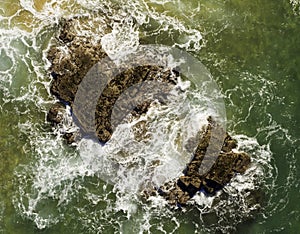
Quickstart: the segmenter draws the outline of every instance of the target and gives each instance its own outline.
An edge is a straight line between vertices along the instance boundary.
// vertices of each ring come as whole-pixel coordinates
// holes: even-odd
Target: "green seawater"
[[[0,233],[181,233],[205,233],[209,232],[242,233],[299,233],[300,227],[300,30],[300,8],[297,1],[279,0],[237,0],[127,1],[122,4],[115,1],[84,1],[66,0],[58,2],[54,1],[5,1],[0,1]],[[97,10],[109,14],[112,18],[133,17],[138,22],[145,17],[145,22],[135,28],[139,33],[140,42],[144,44],[160,44],[174,46],[187,51],[202,62],[210,71],[225,97],[228,124],[227,129],[233,136],[242,135],[257,141],[261,147],[270,153],[270,161],[257,155],[257,162],[261,162],[264,173],[262,177],[262,209],[250,215],[242,215],[246,220],[241,220],[235,215],[246,212],[235,207],[236,212],[214,215],[207,210],[201,215],[201,210],[192,210],[182,211],[151,207],[145,212],[143,205],[137,204],[132,213],[118,208],[126,205],[121,202],[120,195],[111,184],[107,184],[87,171],[82,171],[80,158],[75,148],[67,146],[54,132],[46,121],[46,112],[55,100],[49,93],[50,77],[46,70],[48,65],[45,54],[58,30],[57,24],[59,17],[70,17],[83,14],[97,17]],[[234,204],[235,197],[228,198]],[[250,153],[262,151],[256,150]]]

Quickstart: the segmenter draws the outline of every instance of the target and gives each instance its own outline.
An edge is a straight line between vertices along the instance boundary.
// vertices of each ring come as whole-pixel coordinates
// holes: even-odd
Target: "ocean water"
[[[135,0],[122,3],[110,0],[101,1],[91,0],[80,1],[72,0],[55,1],[5,0],[0,3],[0,233],[221,233],[299,233],[300,227],[300,169],[300,3],[296,0],[271,1],[211,0],[190,1],[150,0]],[[172,144],[160,144],[169,141],[170,126],[182,127],[182,122],[175,122],[176,108],[167,111],[162,107],[155,107],[146,118],[152,122],[151,133],[160,140],[147,145],[133,144],[128,126],[123,124],[116,131],[110,143],[103,147],[87,139],[81,140],[77,146],[67,146],[61,138],[62,131],[72,131],[77,127],[71,124],[70,112],[65,115],[64,126],[53,130],[46,121],[47,110],[57,100],[49,93],[50,76],[47,72],[48,64],[46,53],[58,31],[57,24],[62,17],[69,18],[85,15],[87,23],[78,32],[99,39],[107,53],[112,56],[125,48],[133,48],[140,44],[159,44],[176,47],[189,53],[204,64],[223,93],[227,115],[227,130],[239,143],[239,149],[248,152],[254,161],[246,174],[237,176],[214,197],[207,197],[201,193],[194,197],[192,206],[184,209],[168,207],[160,197],[154,197],[145,202],[140,195],[140,187],[150,180],[168,175],[176,177],[184,163]],[[193,93],[193,102],[187,112],[195,112],[202,121],[209,112],[197,107],[197,99],[204,98],[198,93]],[[162,170],[151,169],[151,159],[165,161],[164,174],[159,174]],[[105,32],[101,26],[105,22],[110,24],[113,32]],[[156,132],[157,126],[166,130],[167,136]],[[257,206],[256,198],[261,206]]]

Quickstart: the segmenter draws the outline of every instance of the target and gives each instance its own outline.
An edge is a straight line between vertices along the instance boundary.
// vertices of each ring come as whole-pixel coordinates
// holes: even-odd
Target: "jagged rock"
[[[193,152],[193,158],[188,164],[182,175],[174,182],[170,181],[157,189],[148,188],[143,191],[144,197],[152,196],[157,193],[164,197],[171,205],[186,205],[189,200],[199,191],[204,191],[208,194],[213,195],[227,184],[236,173],[244,173],[250,164],[250,157],[245,153],[237,153],[231,150],[237,147],[237,142],[227,134],[223,133],[223,129],[217,127],[211,118],[208,118],[209,123],[207,127],[204,131],[195,151],[188,145],[193,145],[194,141],[198,141],[198,138],[191,139],[185,146],[189,152]],[[60,25],[60,32],[57,43],[51,47],[48,53],[48,59],[51,63],[50,72],[53,78],[50,89],[52,94],[72,107],[78,86],[89,70],[98,62],[106,56],[101,46],[100,42],[92,43],[92,39],[87,37],[79,37],[74,29],[73,20],[63,20]],[[96,125],[96,133],[99,140],[105,143],[110,139],[113,132],[113,125],[118,123],[111,123],[111,115],[116,102],[120,96],[124,91],[138,83],[154,80],[163,83],[175,85],[179,73],[175,71],[167,70],[161,67],[153,66],[140,66],[126,70],[115,77],[107,84],[97,102],[95,113]],[[147,112],[152,100],[145,100],[144,94],[147,90],[139,89],[141,90],[132,89],[123,100],[128,100],[133,96],[139,98],[139,104],[130,111],[133,119]],[[52,123],[57,124],[61,122],[61,117],[59,113],[64,104],[58,104],[50,109],[47,118]],[[145,140],[146,130],[146,124],[141,123],[134,128],[140,128],[140,131],[136,131],[138,140]],[[65,137],[68,143],[72,143],[76,140],[76,136],[71,133],[66,133]],[[210,145],[212,140],[224,142],[220,153],[217,145]],[[209,146],[215,154],[208,157],[204,157]],[[156,96],[161,103],[165,103],[165,96]],[[94,101],[87,96],[85,102],[82,106]],[[125,110],[120,106],[117,113],[122,114]],[[205,173],[200,172],[201,168]],[[122,116],[117,118],[122,120]]]
[[[96,43],[92,43],[92,38],[79,37],[74,30],[74,20],[63,20],[61,23],[61,28],[59,36],[60,41],[53,45],[48,52],[47,57],[51,64],[50,70],[53,78],[50,88],[51,93],[60,99],[71,104],[74,100],[75,95],[77,91],[78,86],[90,68],[106,55],[101,46],[100,42]]]
[[[71,144],[77,142],[80,137],[79,133],[77,132],[71,132],[63,134],[63,138],[66,140],[67,144]]]
[[[219,190],[223,188],[232,178],[237,173],[243,174],[249,166],[251,161],[249,155],[243,152],[236,153],[231,150],[237,147],[237,142],[231,138],[227,133],[222,148],[222,150],[218,155],[215,162],[204,175],[199,172],[200,167],[203,163],[207,148],[211,142],[211,131],[213,124],[209,118],[210,123],[207,127],[205,132],[200,141],[196,150],[193,158],[184,171],[184,175],[179,177],[177,181],[174,182],[174,186],[170,187],[170,182],[164,185],[159,188],[160,194],[168,200],[171,205],[177,204],[181,206],[186,205],[187,201],[195,195],[199,191],[205,190],[206,194],[213,195]],[[182,193],[187,194],[184,199],[180,198]]]
[[[65,105],[63,103],[59,102],[54,104],[53,104],[47,114],[47,121],[48,121],[54,125],[56,125],[62,122],[63,118],[63,114],[65,111]]]
[[[100,42],[92,44],[90,38],[79,37],[74,29],[74,24],[73,20],[62,20],[60,32],[58,37],[63,46],[55,45],[50,48],[47,57],[51,64],[50,71],[53,78],[50,88],[51,93],[61,100],[72,106],[78,86],[89,70],[98,62],[106,56],[101,46]],[[147,81],[167,82],[172,85],[176,84],[176,77],[178,73],[156,66],[137,66],[137,67],[129,69],[112,78],[103,91],[98,100],[95,113],[96,125],[96,133],[99,140],[104,143],[110,139],[113,131],[111,120],[112,110],[118,98],[127,88],[131,87],[135,84]],[[133,109],[132,114],[136,116],[146,112],[150,104],[149,100],[144,100],[143,95],[148,90],[138,90],[141,104],[137,106]],[[81,106],[86,106],[90,102],[94,101],[87,98]],[[122,114],[125,110],[120,110],[116,112]],[[154,96],[160,100],[163,101],[162,97]],[[94,89],[92,86],[87,92]],[[124,97],[123,100],[128,100],[129,98]],[[134,89],[131,94],[134,96]]]

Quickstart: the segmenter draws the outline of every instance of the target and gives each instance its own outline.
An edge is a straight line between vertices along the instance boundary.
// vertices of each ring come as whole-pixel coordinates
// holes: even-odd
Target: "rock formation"
[[[203,191],[208,194],[212,195],[223,187],[237,173],[244,173],[250,163],[250,157],[245,153],[238,153],[231,151],[237,146],[237,142],[227,134],[221,152],[218,153],[216,161],[208,171],[202,174],[198,171],[205,160],[213,160],[209,158],[204,158],[212,135],[212,129],[216,127],[214,121],[209,118],[209,123],[195,151],[191,162],[187,162],[187,166],[182,175],[174,182],[169,183],[145,193],[147,197],[155,190],[168,201],[171,205],[183,205],[199,191]],[[53,78],[50,89],[52,93],[61,101],[61,104],[57,104],[52,107],[48,114],[48,120],[54,124],[59,124],[61,120],[59,113],[62,106],[66,103],[72,107],[78,86],[86,74],[93,65],[106,56],[105,52],[102,50],[100,42],[92,43],[91,38],[78,36],[73,28],[73,20],[62,20],[60,27],[60,32],[56,42],[50,49],[48,55],[48,59],[51,63],[50,72]],[[111,80],[99,98],[96,110],[96,133],[99,140],[104,143],[110,139],[113,130],[110,120],[112,109],[116,101],[122,92],[134,84],[147,80],[154,80],[160,82],[166,82],[170,84],[176,84],[176,78],[179,74],[173,71],[167,70],[161,67],[149,66],[140,66],[124,72]],[[138,116],[147,111],[149,104],[149,100],[145,100],[143,103],[135,108],[132,113],[133,116]],[[71,134],[65,136],[70,144],[75,139]]]
[[[223,144],[222,149],[212,167],[207,170],[204,174],[200,174],[200,167],[204,161],[210,159],[205,159],[205,155],[212,136],[211,131],[214,124],[211,120],[205,132],[198,145],[191,162],[187,164],[187,166],[183,173],[184,175],[180,176],[176,182],[171,182],[164,185],[157,189],[158,193],[162,196],[165,197],[168,202],[173,205],[185,205],[198,191],[202,191],[209,195],[213,195],[227,184],[236,173],[244,174],[250,163],[250,159],[249,155],[243,152],[236,153],[231,150],[237,147],[237,142],[234,140],[227,134]]]

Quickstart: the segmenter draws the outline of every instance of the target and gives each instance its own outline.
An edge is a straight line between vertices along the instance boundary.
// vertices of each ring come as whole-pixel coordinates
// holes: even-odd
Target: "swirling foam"
[[[47,38],[55,32],[50,32],[58,22],[61,16],[68,17],[84,14],[93,18],[90,24],[91,29],[101,17],[88,9],[103,11],[112,21],[112,28],[121,34],[121,38],[116,38],[116,33],[108,34],[107,38],[116,42],[111,48],[107,45],[106,50],[110,53],[122,46],[117,43],[124,40],[133,47],[137,43],[137,35],[159,42],[158,34],[170,36],[170,44],[192,51],[199,51],[203,42],[201,34],[198,30],[187,27],[175,17],[149,7],[144,1],[129,1],[118,7],[112,2],[86,1],[47,1],[39,10],[29,1],[21,0],[19,12],[0,19],[5,28],[1,30],[1,53],[0,84],[2,103],[9,103],[15,106],[14,114],[27,117],[17,118],[19,131],[28,137],[30,146],[24,146],[24,151],[28,153],[30,161],[19,167],[15,174],[17,191],[14,197],[15,207],[23,217],[31,219],[39,229],[64,224],[70,229],[77,230],[78,223],[82,226],[79,230],[93,233],[107,231],[128,233],[158,230],[169,232],[176,232],[186,225],[193,232],[221,230],[233,230],[238,223],[247,218],[256,207],[247,204],[249,192],[265,185],[269,191],[275,191],[269,200],[270,208],[263,214],[270,216],[287,205],[285,196],[281,204],[275,204],[277,192],[288,193],[288,187],[294,184],[294,158],[289,158],[288,165],[291,169],[285,188],[276,186],[278,174],[276,167],[270,166],[273,159],[269,144],[259,145],[256,139],[241,135],[236,135],[241,149],[251,153],[254,161],[252,166],[245,175],[236,177],[215,197],[207,197],[200,193],[193,200],[197,209],[178,211],[168,208],[161,197],[153,197],[146,203],[142,203],[135,187],[131,188],[140,178],[133,174],[123,178],[124,172],[115,169],[119,166],[102,162],[98,154],[111,153],[116,149],[116,145],[101,147],[93,142],[84,139],[79,145],[80,152],[63,145],[58,128],[56,135],[49,132],[38,112],[47,110],[48,104],[54,102],[46,91],[49,86],[49,78],[44,74],[45,64],[47,67],[46,53],[41,54],[41,50],[45,50],[51,44]],[[269,116],[271,124],[261,130],[257,137],[265,136],[268,143],[275,134],[283,135],[287,140],[288,145],[294,142],[287,131]],[[100,173],[107,174],[115,172],[121,181],[114,181],[114,186],[105,183],[99,179]],[[33,17],[33,22],[15,23],[22,12]],[[272,101],[272,84],[264,80],[266,93],[270,94],[266,99],[266,105]],[[237,90],[227,90],[226,96],[230,99]],[[246,122],[247,115],[244,120],[232,125],[234,129]],[[257,80],[248,74],[244,74],[247,80]],[[181,34],[180,40],[172,37],[172,34]],[[96,29],[95,38],[99,38],[101,31]],[[166,1],[150,1],[159,4],[165,4]],[[65,130],[73,127],[69,124],[65,124]],[[24,76],[18,75],[20,69],[24,71]],[[6,106],[2,105],[1,111],[6,112]],[[131,22],[138,22],[138,28]],[[150,24],[154,25],[152,29],[147,28]],[[235,211],[231,207],[241,207]],[[90,31],[82,29],[83,34]],[[133,34],[125,34],[129,30]],[[66,112],[66,120],[70,118]],[[45,46],[41,41],[47,41]],[[143,32],[143,27],[148,29]],[[246,93],[243,89],[240,93]],[[292,151],[289,156],[294,155]]]

